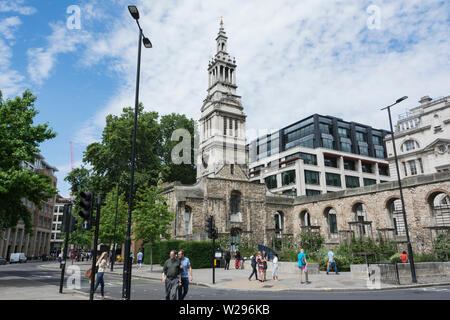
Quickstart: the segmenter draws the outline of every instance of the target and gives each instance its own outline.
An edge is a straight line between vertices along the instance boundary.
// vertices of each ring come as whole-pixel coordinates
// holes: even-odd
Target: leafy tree
[[[106,197],[105,204],[101,209],[100,221],[99,236],[99,242],[106,244],[110,246],[114,243],[114,229],[116,229],[115,236],[116,243],[120,243],[121,244],[125,242],[127,227],[127,218],[128,206],[125,200],[124,194],[120,194],[117,203],[117,189],[108,193]],[[116,212],[117,207],[117,219],[115,224]]]
[[[163,169],[163,180],[171,182],[175,181],[179,181],[184,184],[193,184],[196,180],[196,172],[194,154],[194,129],[195,123],[193,119],[189,119],[184,115],[172,113],[161,117],[160,125],[163,139],[162,153]],[[189,140],[191,151],[189,164],[175,164],[172,160],[171,154],[174,147],[181,141],[172,141],[171,139],[173,132],[178,129],[185,129],[190,132],[191,139]]]
[[[56,133],[49,128],[48,123],[35,125],[33,120],[39,111],[33,106],[37,98],[27,89],[21,97],[17,96],[14,100],[10,99],[3,100],[0,90],[0,231],[15,226],[22,219],[26,234],[32,234],[32,225],[31,216],[26,206],[22,203],[22,199],[27,199],[41,208],[41,201],[47,201],[58,192],[52,185],[50,177],[36,171],[24,168],[24,162],[34,163],[38,156],[40,143],[55,137]]]
[[[170,211],[164,197],[160,192],[160,188],[158,186],[148,185],[145,187],[138,190],[135,199],[135,208],[132,215],[133,223],[133,228],[132,232],[136,241],[141,240],[145,243],[149,243],[152,245],[162,237],[163,238],[169,240],[171,236],[170,230],[172,222],[175,216],[175,213]]]
[[[131,161],[132,139],[134,124],[134,108],[124,108],[121,116],[109,115],[106,118],[106,125],[103,131],[101,142],[96,142],[88,145],[84,155],[83,161],[91,165],[93,175],[95,175],[96,189],[103,197],[114,188],[117,183],[118,173],[122,175],[120,189],[127,190],[126,186],[129,180]],[[158,117],[158,113],[154,112],[144,112],[142,104],[138,107],[138,121],[136,143],[135,180],[135,190],[143,186],[148,182],[156,184],[161,167],[161,157],[162,135],[157,121]],[[126,193],[126,200],[130,196]]]

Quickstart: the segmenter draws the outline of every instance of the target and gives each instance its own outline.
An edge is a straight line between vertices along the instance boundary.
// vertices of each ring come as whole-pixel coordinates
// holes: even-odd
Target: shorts
[[[142,263],[142,260],[138,260],[137,263],[140,264]]]

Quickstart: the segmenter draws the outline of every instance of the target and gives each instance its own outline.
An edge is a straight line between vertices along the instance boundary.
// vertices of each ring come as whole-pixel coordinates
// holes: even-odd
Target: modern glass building
[[[382,182],[390,180],[388,162],[384,160],[386,156],[386,150],[384,138],[389,132],[385,130],[380,130],[358,123],[345,121],[339,118],[315,114],[270,134],[264,135],[248,144],[249,156],[250,180],[264,182],[271,191],[294,195],[314,195],[322,193],[337,191],[347,188],[353,188]]]

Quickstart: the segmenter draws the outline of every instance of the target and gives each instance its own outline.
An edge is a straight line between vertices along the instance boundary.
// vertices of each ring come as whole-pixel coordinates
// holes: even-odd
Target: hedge
[[[163,266],[165,261],[169,258],[170,252],[172,250],[177,250],[183,249],[185,253],[185,256],[189,258],[193,269],[204,268],[210,268],[212,265],[212,245],[210,241],[194,241],[172,240],[155,243],[153,247],[153,264],[159,264]],[[144,264],[150,264],[150,244],[146,244],[144,247]]]

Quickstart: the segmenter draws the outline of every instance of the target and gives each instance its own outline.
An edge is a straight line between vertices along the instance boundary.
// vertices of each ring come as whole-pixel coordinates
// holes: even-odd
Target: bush
[[[160,242],[156,242],[153,246],[151,255],[151,244],[149,243],[145,244],[144,247],[144,264],[150,264],[150,259],[152,254],[152,260],[153,264],[160,264],[160,250],[159,252],[160,246]]]
[[[318,232],[303,232],[298,235],[298,245],[306,251],[304,252],[315,252],[319,250],[323,245],[325,241],[324,237]]]
[[[448,259],[450,255],[450,232],[445,233],[447,234],[439,234],[434,242],[433,253],[439,261],[448,261]]]
[[[389,262],[393,264],[396,263],[402,263],[402,261],[400,257],[400,253],[396,253],[389,258]]]
[[[286,249],[288,250],[284,250],[279,253],[279,259],[280,261],[297,262],[298,260],[298,254],[297,250],[293,249]]]

